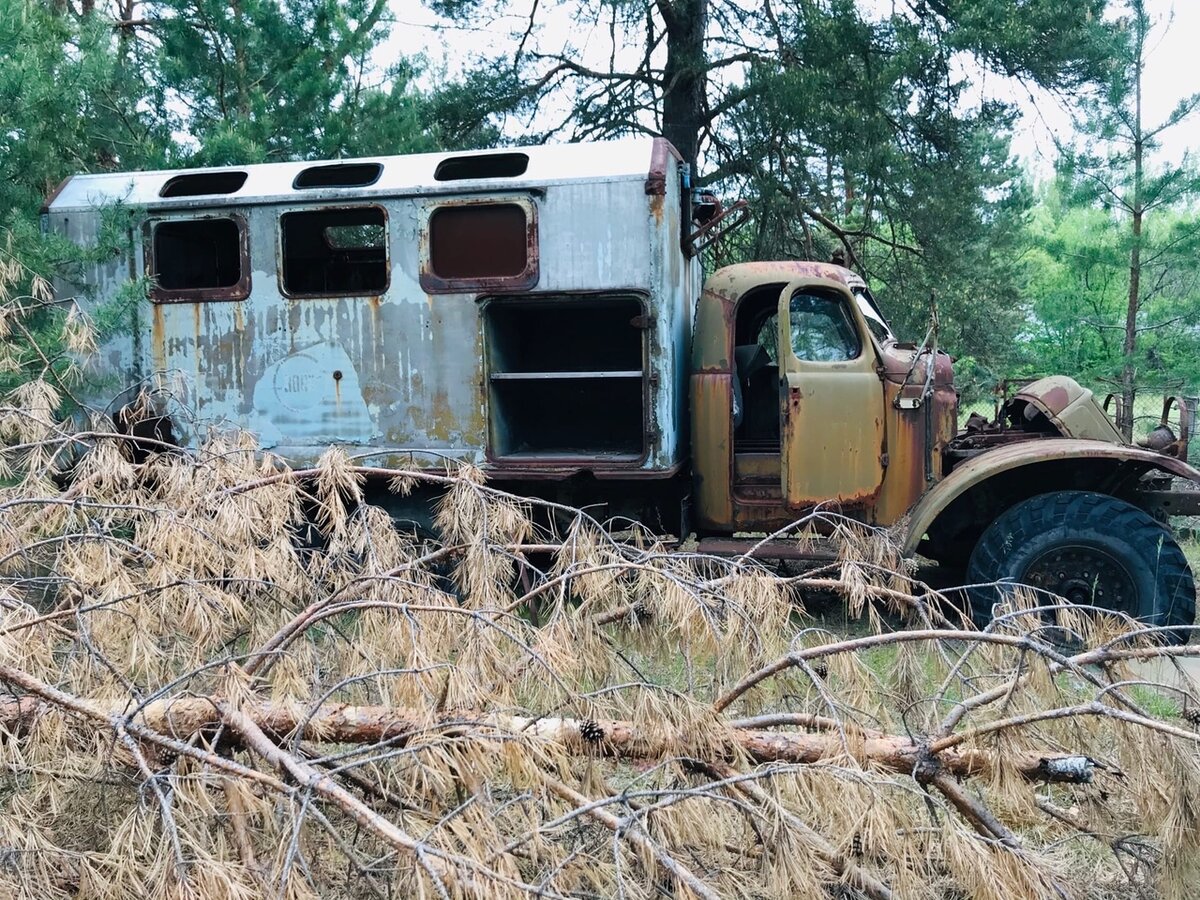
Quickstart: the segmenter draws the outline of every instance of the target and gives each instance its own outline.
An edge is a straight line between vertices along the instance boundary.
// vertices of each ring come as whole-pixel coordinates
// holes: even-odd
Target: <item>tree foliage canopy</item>
[[[903,331],[923,330],[931,292],[940,296],[950,341],[958,350],[995,361],[1010,360],[1022,317],[1019,267],[1014,263],[1031,194],[1008,149],[1015,107],[985,94],[987,77],[1015,78],[1062,94],[1103,77],[1117,34],[1104,17],[1104,0],[1065,5],[1045,0],[893,4],[888,10],[849,0],[749,3],[738,0],[610,0],[596,5],[562,1],[535,4],[480,70],[515,72],[504,107],[495,95],[478,107],[482,116],[513,114],[538,138],[593,138],[633,132],[665,133],[697,169],[699,183],[750,200],[757,220],[751,231],[722,248],[722,259],[795,257],[826,258],[837,248],[879,285]],[[445,14],[496,23],[508,6],[484,0],[443,0],[430,5]]]
[[[1133,202],[1129,105],[1137,58],[1136,17],[1114,15],[1105,0],[1063,4],[1049,0],[923,0],[887,5],[841,0],[539,0],[517,10],[497,0],[427,0],[429,9],[497,37],[450,78],[388,50],[393,11],[384,0],[110,0],[0,0],[0,207],[30,260],[54,261],[32,226],[40,199],[70,172],[331,157],[664,132],[695,165],[697,184],[752,203],[753,224],[716,247],[711,264],[754,258],[828,258],[836,250],[869,277],[901,334],[924,334],[933,295],[942,321],[941,341],[983,379],[1036,369],[1061,326],[1080,329],[1068,311],[1093,288],[1046,294],[1076,259],[1112,246],[1112,266],[1121,252],[1098,210],[1120,217],[1123,199]],[[1072,343],[1093,348],[1053,359],[1058,366],[1080,357],[1084,377],[1113,378],[1129,356],[1140,375],[1194,382],[1179,331],[1157,327],[1166,320],[1189,323],[1195,170],[1186,165],[1144,170],[1140,204],[1164,222],[1147,225],[1150,298],[1138,315],[1139,349],[1131,356],[1107,338],[1112,316]],[[1010,151],[1018,111],[998,83],[1042,88],[1078,109],[1087,146],[1064,151],[1055,188],[1035,188]],[[1145,126],[1145,148],[1197,105],[1192,96],[1163,122]],[[1074,228],[1077,251],[1045,259]]]

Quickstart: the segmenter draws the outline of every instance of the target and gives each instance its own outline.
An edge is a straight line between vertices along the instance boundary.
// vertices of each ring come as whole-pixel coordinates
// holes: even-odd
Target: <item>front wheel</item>
[[[1026,585],[1076,604],[1096,606],[1124,613],[1150,625],[1179,629],[1162,633],[1165,641],[1185,644],[1195,615],[1195,588],[1192,572],[1177,542],[1166,528],[1137,507],[1113,497],[1092,492],[1066,491],[1035,496],[1008,509],[984,532],[971,555],[967,575],[969,585],[1003,581]],[[993,605],[1007,596],[1010,587],[973,587],[970,592],[973,618],[982,625],[991,619]]]

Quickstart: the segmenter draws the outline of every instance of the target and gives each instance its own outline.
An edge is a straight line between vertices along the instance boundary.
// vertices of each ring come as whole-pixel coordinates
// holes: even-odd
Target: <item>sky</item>
[[[1144,84],[1144,121],[1150,125],[1163,121],[1183,97],[1200,90],[1200,0],[1147,0],[1147,7],[1157,24],[1152,34]],[[391,0],[396,23],[389,41],[381,48],[381,56],[424,54],[435,69],[455,78],[467,58],[502,40],[524,22],[533,0],[516,0],[508,5],[512,14],[486,28],[466,27],[448,29],[420,0]],[[981,87],[988,95],[1015,101],[1023,112],[1013,134],[1013,152],[1038,176],[1049,176],[1055,156],[1055,141],[1069,142],[1072,135],[1071,115],[1060,100],[1044,93],[1031,93],[1026,86],[994,76]],[[1186,152],[1200,153],[1200,112],[1162,135],[1158,162],[1178,163]],[[554,46],[554,28],[578,30],[577,24],[559,17],[558,21],[550,20],[546,43]],[[548,4],[544,4],[539,16],[546,14]]]
[[[1200,0],[1147,0],[1147,8],[1157,25],[1152,33],[1144,81],[1143,104],[1145,123],[1156,125],[1166,119],[1181,99],[1200,90]],[[1047,96],[1031,97],[1014,86],[1011,96],[1020,104],[1023,112],[1021,121],[1014,133],[1013,149],[1036,173],[1050,172],[1055,155],[1054,139],[1069,140],[1072,131],[1070,117],[1066,109],[1056,100]],[[1178,163],[1186,151],[1200,152],[1200,112],[1162,134],[1158,161],[1165,163]]]

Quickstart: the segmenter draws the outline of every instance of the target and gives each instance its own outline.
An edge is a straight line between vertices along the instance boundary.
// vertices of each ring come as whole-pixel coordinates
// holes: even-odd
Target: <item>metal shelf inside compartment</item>
[[[499,298],[488,302],[484,321],[489,372],[495,374],[558,372],[628,372],[643,369],[645,332],[638,322],[643,313],[642,303],[636,296],[617,294],[608,296],[568,295],[537,298]]]
[[[642,456],[645,447],[644,388],[642,378],[557,377],[492,381],[489,393],[492,455],[499,457],[532,455],[582,457]]]
[[[561,380],[578,379],[640,379],[643,375],[642,370],[625,370],[621,371],[600,370],[596,371],[556,371],[534,372],[502,372],[492,373],[490,377],[492,381]]]

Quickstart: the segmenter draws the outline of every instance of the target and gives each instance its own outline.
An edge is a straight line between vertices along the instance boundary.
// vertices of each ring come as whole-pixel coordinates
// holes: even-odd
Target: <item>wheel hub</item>
[[[1029,585],[1062,597],[1074,604],[1092,605],[1131,613],[1135,612],[1136,593],[1133,581],[1127,570],[1117,559],[1099,548],[1079,545],[1057,547],[1035,558],[1026,569],[1023,579]]]

